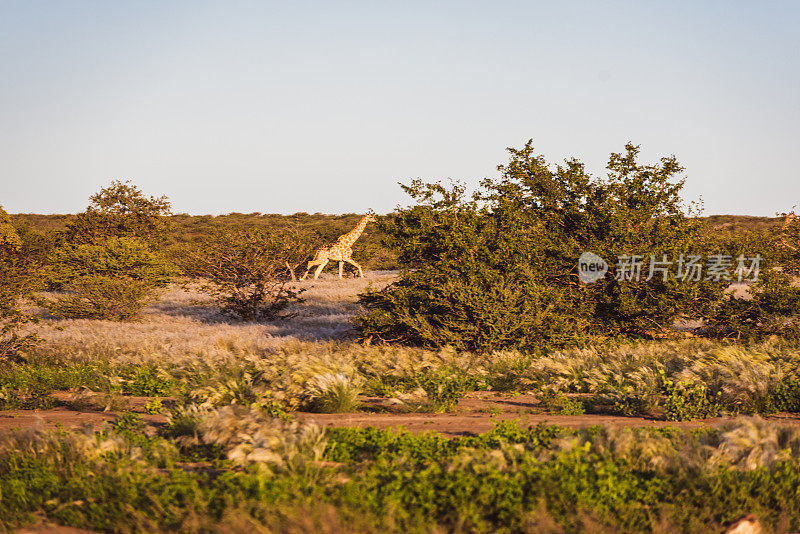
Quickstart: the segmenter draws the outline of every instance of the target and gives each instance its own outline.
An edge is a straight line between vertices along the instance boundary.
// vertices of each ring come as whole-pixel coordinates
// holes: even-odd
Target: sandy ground
[[[667,421],[657,415],[641,417],[630,417],[600,414],[568,415],[556,415],[542,412],[535,395],[517,395],[511,396],[498,393],[483,392],[468,395],[451,413],[376,413],[376,410],[385,410],[385,400],[373,397],[362,397],[362,411],[343,414],[322,414],[301,412],[296,415],[300,421],[312,421],[324,427],[376,427],[382,429],[402,427],[414,433],[434,431],[449,437],[480,434],[489,430],[499,421],[519,420],[522,425],[536,425],[541,423],[572,428],[586,427],[596,425],[611,425],[637,427],[662,427],[691,428],[718,426],[731,418],[717,418],[677,422]],[[44,428],[66,427],[98,430],[107,426],[119,416],[119,412],[107,411],[74,411],[63,407],[47,410],[14,410],[0,411],[0,431],[33,427]],[[141,414],[149,434],[155,434],[166,422],[166,417],[162,415]],[[800,425],[800,415],[777,414],[766,418],[784,423]],[[143,407],[147,397],[129,397],[131,410],[138,411]]]

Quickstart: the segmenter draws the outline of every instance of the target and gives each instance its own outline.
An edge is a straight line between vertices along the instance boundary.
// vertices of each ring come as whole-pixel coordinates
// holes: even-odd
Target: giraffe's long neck
[[[792,223],[798,218],[793,210],[786,217],[779,234],[778,239],[777,245],[782,248],[787,248],[794,251],[797,251],[797,247],[789,243],[789,228]]]
[[[351,246],[360,236],[363,232],[367,224],[368,220],[368,215],[364,215],[358,224],[353,230],[339,238],[338,242],[346,245],[347,246]]]
[[[788,214],[787,215],[784,222],[782,227],[782,231],[786,231],[789,226],[796,217],[796,215],[794,211],[793,211]]]

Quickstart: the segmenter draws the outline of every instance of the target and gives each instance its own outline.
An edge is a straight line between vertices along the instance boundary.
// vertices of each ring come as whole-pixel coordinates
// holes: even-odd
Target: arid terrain
[[[351,345],[357,337],[350,319],[359,311],[358,294],[368,287],[379,289],[397,278],[396,271],[366,272],[366,277],[338,279],[336,274],[324,273],[318,281],[297,281],[296,287],[304,289],[303,302],[295,303],[286,311],[287,319],[260,324],[231,321],[221,314],[211,298],[191,283],[174,284],[146,309],[138,321],[124,323],[95,320],[63,320],[54,318],[41,311],[41,322],[35,326],[43,340],[37,354],[87,361],[97,358],[120,364],[192,365],[197,363],[222,365],[238,356],[284,351],[301,353],[305,350],[336,351],[339,344]],[[548,412],[535,392],[504,392],[480,391],[468,393],[448,413],[426,413],[417,409],[412,411],[396,399],[362,395],[356,413],[318,413],[298,412],[298,418],[328,427],[372,426],[383,429],[401,427],[413,432],[436,431],[448,436],[478,434],[490,430],[497,421],[515,419],[526,425],[543,423],[576,428],[598,425],[649,427],[716,427],[732,418],[720,417],[687,421],[666,421],[658,414],[622,416],[603,412],[569,415]],[[48,409],[30,409],[0,410],[0,430],[34,427],[87,427],[99,429],[116,420],[121,412],[140,412],[151,434],[167,422],[165,414],[144,414],[149,397],[126,395],[110,395],[84,390],[50,392],[61,405]],[[783,423],[800,423],[800,417],[785,414],[767,417]],[[731,289],[742,294],[747,289],[737,284]],[[161,400],[167,409],[173,400],[167,396]]]

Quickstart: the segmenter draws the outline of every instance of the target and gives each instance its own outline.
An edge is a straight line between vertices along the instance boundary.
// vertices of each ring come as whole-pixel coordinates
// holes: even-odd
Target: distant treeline
[[[277,229],[296,224],[321,244],[335,241],[338,237],[354,228],[363,215],[354,213],[337,215],[298,213],[291,215],[257,213],[232,213],[219,216],[178,214],[167,217],[169,221],[166,250],[170,255],[179,254],[201,242],[216,228],[243,226],[252,226]],[[368,270],[389,270],[398,268],[397,256],[381,244],[382,234],[376,224],[368,224],[364,232],[353,247],[353,258]],[[45,240],[56,238],[58,232],[65,230],[68,224],[75,219],[76,215],[12,214],[10,218],[21,234],[30,232],[38,234]]]
[[[334,240],[340,235],[352,229],[363,215],[352,213],[337,215],[301,212],[292,215],[252,213],[234,213],[216,216],[179,214],[168,217],[172,224],[170,240],[174,242],[185,242],[200,239],[208,229],[217,226],[252,224],[269,228],[296,223],[307,229],[318,232],[324,240]],[[766,233],[779,229],[784,220],[784,217],[770,217],[735,215],[713,215],[699,218],[706,223],[706,231],[710,234],[734,235],[749,232]],[[52,231],[63,230],[76,215],[11,214],[11,218],[15,225],[27,226],[40,231]],[[380,246],[381,234],[376,225],[368,225],[364,233],[354,249],[362,248],[366,245]]]

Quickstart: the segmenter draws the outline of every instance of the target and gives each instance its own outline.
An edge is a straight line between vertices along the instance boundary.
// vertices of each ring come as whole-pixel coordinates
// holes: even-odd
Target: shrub
[[[155,288],[164,287],[176,272],[174,266],[149,244],[162,242],[167,226],[165,216],[169,214],[169,203],[166,198],[146,198],[139,189],[128,183],[116,181],[92,197],[90,206],[66,227],[61,245],[49,254],[48,283],[53,288],[66,290],[67,294],[53,301],[43,302],[54,314],[69,318],[94,318],[122,320],[134,317],[154,294]]]
[[[20,300],[31,292],[34,287],[35,267],[21,255],[22,242],[11,223],[6,212],[0,206],[0,361],[19,359],[25,350],[32,348],[38,339],[35,333],[21,334],[20,330],[28,323],[35,319],[31,315],[23,312],[19,306]]]
[[[645,165],[637,161],[639,148],[628,143],[623,153],[611,155],[605,180],[593,180],[576,159],[552,169],[529,142],[521,149],[508,149],[512,157],[507,165],[499,167],[501,178],[484,180],[481,190],[469,198],[463,185],[426,184],[417,179],[404,188],[418,204],[399,211],[394,221],[381,222],[386,244],[398,252],[400,261],[410,268],[398,282],[383,290],[364,293],[361,301],[368,311],[356,320],[364,336],[436,346],[450,344],[459,349],[488,351],[505,348],[533,349],[584,344],[597,335],[652,337],[664,334],[680,314],[696,318],[721,296],[724,282],[653,278],[620,282],[609,275],[590,285],[578,281],[577,262],[581,253],[588,250],[610,261],[624,254],[650,254],[672,258],[701,249],[700,222],[687,217],[679,194],[684,182],[677,179],[683,170],[674,157],[662,158],[659,164]]]
[[[0,205],[0,249],[7,250],[18,250],[22,247],[22,242],[6,211]]]
[[[419,378],[420,386],[426,393],[430,409],[435,412],[440,412],[449,411],[455,408],[460,400],[469,389],[470,380],[465,376],[460,373],[443,368],[443,369],[429,373]]]
[[[124,182],[116,180],[96,194],[89,198],[91,202],[86,211],[77,215],[75,219],[68,224],[65,236],[67,242],[81,244],[101,242],[112,236],[140,239],[150,243],[163,241],[168,227],[166,216],[170,214],[170,203],[166,197],[147,197],[134,185],[128,181]]]
[[[143,282],[127,280],[121,280],[103,276],[88,276],[75,281],[66,286],[68,292],[47,303],[47,309],[56,316],[66,318],[105,319],[105,320],[122,321],[136,317],[147,303],[153,296],[152,288]]]
[[[114,421],[113,426],[114,430],[118,432],[122,432],[141,433],[145,428],[145,423],[141,415],[133,412],[124,412]]]
[[[68,285],[80,280],[95,276],[131,280],[144,283],[152,287],[165,287],[175,273],[175,267],[162,256],[141,240],[134,238],[112,236],[89,244],[75,243],[67,243],[55,250],[49,258],[50,266],[49,274],[52,282],[58,285]]]
[[[718,416],[721,411],[721,406],[717,399],[712,399],[705,384],[695,383],[665,381],[665,388],[667,395],[664,407],[666,419],[672,421],[681,421]]]
[[[581,415],[585,413],[585,407],[583,402],[579,399],[570,398],[562,392],[555,393],[548,391],[541,396],[541,401],[549,412],[561,415]]]
[[[153,397],[165,396],[169,394],[175,383],[173,379],[164,372],[152,366],[143,366],[135,369],[132,377],[128,380],[124,390],[131,395]]]
[[[796,378],[779,383],[771,395],[772,407],[776,411],[783,411],[792,413],[796,413],[800,412],[800,378]]]
[[[704,325],[706,331],[710,336],[742,340],[759,340],[775,335],[790,338],[800,339],[800,288],[793,286],[791,276],[787,273],[774,270],[768,267],[760,273],[758,282],[750,286],[748,297],[741,297],[730,294],[725,296],[710,312]]]
[[[647,413],[651,406],[646,399],[634,395],[623,393],[610,396],[613,402],[613,406],[612,407],[613,413],[625,416],[639,416]]]
[[[286,265],[296,264],[296,258],[308,253],[314,247],[294,229],[285,229],[281,231],[273,231],[252,227],[239,227],[234,229],[219,228],[214,230],[200,251],[190,254],[183,259],[182,266],[188,274],[204,278],[208,283],[203,289],[217,298],[223,313],[244,320],[268,320],[278,318],[280,314],[291,302],[301,300],[299,295],[303,292],[287,285],[290,280]]]
[[[55,315],[67,318],[93,318],[115,320],[125,320],[136,316],[140,311],[156,294],[157,288],[164,287],[175,273],[175,268],[161,256],[144,243],[133,238],[111,237],[100,242],[88,244],[65,244],[51,255],[50,273],[52,282],[62,285],[66,293],[52,300],[45,300],[44,304]]]
[[[164,410],[163,404],[161,399],[157,398],[156,399],[152,399],[147,402],[144,409],[145,413],[155,415],[161,414]]]
[[[49,409],[57,405],[58,401],[50,395],[50,391],[46,389],[38,387],[25,388],[22,394],[7,387],[0,387],[0,409],[22,409],[26,410],[45,409]]]

